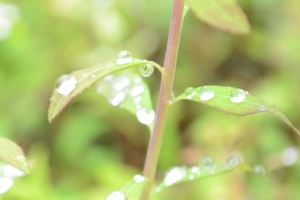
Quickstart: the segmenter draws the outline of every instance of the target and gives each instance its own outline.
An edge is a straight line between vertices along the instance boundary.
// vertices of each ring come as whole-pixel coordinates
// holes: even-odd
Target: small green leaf
[[[101,80],[97,84],[97,92],[105,97],[108,101],[108,102],[114,106],[118,106],[121,108],[125,109],[134,114],[141,123],[147,125],[151,125],[154,120],[155,113],[152,107],[151,97],[149,89],[147,84],[143,80],[140,75],[128,70],[126,70],[107,76]],[[148,110],[149,115],[139,115],[144,110]]]
[[[246,16],[240,7],[235,0],[186,0],[196,15],[202,20],[210,25],[220,29],[226,31],[237,34],[245,34],[250,32],[250,26]]]
[[[15,167],[24,172],[28,173],[29,172],[29,168],[26,159],[22,150],[17,144],[12,141],[5,138],[0,138],[0,160],[1,160]]]
[[[132,180],[131,180],[127,183],[120,189],[116,191],[111,192],[106,199],[107,200],[113,200],[117,199],[124,200],[140,200],[144,186],[148,181],[149,180],[140,175],[135,175]]]
[[[242,115],[240,116],[264,112],[270,113],[283,121],[288,125],[296,132],[300,135],[300,131],[296,129],[285,115],[278,110],[275,106],[271,105],[260,99],[241,89],[231,87],[219,86],[205,86],[197,88],[187,88],[184,93],[177,97],[174,102],[181,100],[190,100],[198,102],[213,107],[231,114],[238,115]]]
[[[235,156],[230,156],[227,160],[223,165],[217,165],[211,157],[205,157],[201,159],[199,163],[191,167],[174,167],[168,171],[164,179],[161,183],[156,186],[155,190],[156,194],[167,188],[180,183],[188,182],[204,178],[218,175],[226,173],[234,170],[240,168],[240,169],[244,169],[250,171],[254,171],[252,168],[245,163],[240,158]]]
[[[81,70],[75,71],[68,75],[64,75],[60,77],[57,81],[55,90],[54,90],[50,100],[50,104],[48,112],[48,119],[50,123],[64,108],[70,101],[74,97],[90,86],[104,77],[108,75],[125,69],[139,66],[147,64],[150,64],[157,68],[161,71],[160,66],[153,62],[144,60],[134,59],[130,59],[130,62],[124,62],[124,63],[116,61],[106,63],[87,68]]]

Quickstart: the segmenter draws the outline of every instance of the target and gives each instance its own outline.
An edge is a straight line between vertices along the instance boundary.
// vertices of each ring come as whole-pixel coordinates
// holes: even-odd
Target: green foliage
[[[27,163],[26,159],[22,150],[17,144],[12,141],[5,138],[0,138],[0,160],[4,161],[9,164],[15,167],[24,172],[28,173],[29,171],[29,167]]]
[[[267,112],[277,117],[283,121],[292,128],[296,132],[300,135],[300,133],[292,124],[289,119],[274,106],[252,95],[248,92],[241,89],[231,87],[219,86],[204,86],[197,88],[192,88],[190,87],[185,90],[185,92],[175,99],[174,102],[181,100],[190,100],[198,102],[213,107],[231,114],[238,115],[242,115],[240,116],[263,112]]]
[[[197,16],[199,18],[210,25],[222,30],[237,34],[246,34],[250,32],[250,27],[246,16],[240,7],[235,0],[187,0],[188,3]]]
[[[56,89],[54,90],[50,101],[51,101],[49,108],[48,115],[48,120],[51,122],[63,109],[70,101],[74,97],[89,87],[96,82],[100,80],[104,77],[111,74],[128,68],[140,66],[148,64],[159,66],[152,62],[136,59],[131,59],[130,57],[130,62],[127,62],[119,64],[115,61],[102,64],[98,65],[88,68],[72,72],[70,75],[65,75],[59,78],[57,81]],[[58,88],[62,88],[62,92],[59,91]],[[149,102],[146,103],[149,104]]]

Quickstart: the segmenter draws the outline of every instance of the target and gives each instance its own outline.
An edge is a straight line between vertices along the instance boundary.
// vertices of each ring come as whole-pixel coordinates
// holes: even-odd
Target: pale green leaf
[[[174,102],[181,100],[190,100],[198,102],[213,107],[231,114],[238,115],[242,115],[240,116],[264,112],[270,113],[283,121],[288,125],[296,132],[300,135],[300,132],[292,124],[287,117],[274,106],[260,99],[241,89],[236,88],[232,87],[218,86],[204,86],[197,88],[187,88],[184,93],[177,97]]]
[[[155,187],[155,192],[158,193],[167,188],[181,183],[188,182],[201,179],[203,178],[210,177],[226,173],[232,171],[236,169],[243,169],[248,171],[257,172],[253,169],[238,157],[236,156],[230,156],[224,164],[220,165],[216,164],[211,157],[205,157],[200,160],[200,162],[193,166],[189,167],[181,166],[177,166],[170,169],[166,174],[163,181]]]
[[[55,89],[52,94],[50,101],[50,104],[48,112],[48,119],[50,123],[63,109],[70,101],[74,97],[104,77],[110,74],[126,69],[143,65],[149,64],[154,66],[161,70],[159,66],[155,63],[150,61],[136,59],[132,59],[130,62],[123,64],[119,64],[114,61],[102,64],[87,68],[81,70],[75,71],[68,75],[64,75],[72,78],[71,82],[69,79],[69,85],[65,85],[65,88],[59,92]]]
[[[246,16],[240,7],[235,0],[186,0],[194,12],[197,16],[199,18],[208,24],[222,30],[237,34],[245,34],[250,32],[250,26]]]
[[[11,165],[24,172],[28,173],[29,172],[29,168],[26,159],[22,150],[17,144],[12,141],[5,138],[0,138],[0,160],[1,160]]]
[[[108,101],[108,102],[114,106],[118,106],[123,109],[125,109],[132,113],[138,117],[138,112],[142,109],[147,109],[153,113],[152,117],[147,125],[152,124],[151,120],[154,119],[154,111],[152,107],[152,104],[150,92],[148,86],[139,74],[133,72],[133,71],[126,70],[107,76],[101,80],[97,84],[97,92],[105,97]],[[139,121],[142,120],[138,118]]]
[[[111,192],[106,199],[108,200],[119,199],[138,200],[142,199],[141,198],[142,192],[145,184],[148,183],[148,179],[140,175],[135,175],[133,178],[122,187],[118,190]]]

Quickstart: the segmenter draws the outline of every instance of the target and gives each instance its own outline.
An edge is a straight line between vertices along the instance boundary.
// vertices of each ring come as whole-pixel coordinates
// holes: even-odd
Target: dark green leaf
[[[232,33],[241,34],[245,34],[250,32],[250,27],[246,16],[240,7],[235,0],[186,0],[194,12],[200,19],[209,24],[224,31],[227,31]]]
[[[9,164],[15,167],[24,172],[28,173],[29,172],[29,168],[26,159],[22,150],[17,144],[12,141],[5,138],[0,138],[0,160],[4,161]]]
[[[271,105],[260,99],[241,89],[231,87],[219,86],[204,86],[197,88],[187,88],[184,93],[175,99],[175,102],[181,100],[190,100],[202,103],[221,110],[231,114],[238,115],[242,115],[240,116],[246,115],[263,112],[267,112],[270,113],[283,121],[288,125],[296,132],[300,135],[300,133],[292,124],[285,115],[278,110],[275,106]]]
[[[98,65],[88,68],[72,72],[71,74],[62,76],[58,79],[56,84],[56,88],[53,92],[52,96],[50,100],[50,104],[48,112],[48,119],[50,123],[63,109],[70,101],[74,97],[90,86],[104,77],[108,75],[125,69],[139,66],[143,65],[150,64],[158,68],[160,67],[155,63],[149,61],[136,59],[133,59],[128,62],[120,64],[116,62],[110,62],[103,64]]]

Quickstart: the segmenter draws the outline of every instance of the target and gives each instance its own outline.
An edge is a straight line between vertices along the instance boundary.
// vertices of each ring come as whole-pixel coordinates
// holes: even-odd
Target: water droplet
[[[262,176],[266,174],[264,166],[263,166],[259,164],[255,166],[254,167],[253,169],[255,173]]]
[[[225,164],[226,167],[232,168],[236,167],[242,162],[241,159],[235,156],[230,156],[227,160]]]
[[[151,76],[153,74],[154,70],[154,66],[151,64],[146,64],[141,66],[140,65],[139,70],[142,76],[147,77]]]
[[[195,174],[200,174],[201,172],[200,168],[198,166],[194,166],[191,168],[191,172]]]
[[[122,103],[124,100],[126,96],[127,95],[123,92],[119,92],[110,99],[109,100],[110,103],[114,106],[116,106]]]
[[[184,168],[180,167],[175,167],[171,169],[167,174],[164,180],[164,184],[167,186],[169,186],[183,179],[186,175],[186,170]]]
[[[113,191],[115,192],[111,192],[107,197],[106,200],[126,200],[127,198],[126,199],[126,194],[124,192],[120,191]]]
[[[208,156],[206,156],[202,158],[199,163],[200,166],[210,166],[215,164],[214,160],[212,160],[214,159]]]
[[[201,87],[199,91],[199,96],[202,101],[207,101],[211,99],[215,96],[215,92],[212,90],[211,90],[206,86],[202,87]]]
[[[96,78],[96,75],[94,74],[91,75],[92,78]]]
[[[137,96],[134,100],[135,104],[140,104],[142,101],[142,96]]]
[[[118,91],[122,90],[130,85],[130,80],[126,77],[120,77],[119,79],[115,81],[114,85],[114,89],[116,90],[120,90]]]
[[[11,165],[5,165],[2,170],[3,174],[5,177],[9,177],[11,178],[23,176],[25,173],[22,171],[16,168]]]
[[[231,94],[231,96],[230,101],[234,103],[239,103],[244,101],[246,97],[246,92],[244,90],[240,89],[235,89]]]
[[[141,175],[137,174],[139,175],[135,175],[133,178],[134,182],[137,183],[141,183],[145,181],[145,177]]]
[[[134,79],[134,83],[137,84],[141,83],[142,80],[141,77],[137,77]]]
[[[83,73],[83,75],[82,75],[84,78],[88,76],[87,73]]]
[[[184,92],[186,96],[186,98],[191,99],[196,95],[196,92],[194,88],[193,87],[190,87],[186,88]]]
[[[7,192],[13,185],[13,179],[8,177],[0,177],[0,194],[3,194]]]
[[[152,123],[153,123],[153,122],[155,118],[155,113],[152,109],[148,108],[142,108],[138,110],[137,109],[136,115],[139,122],[143,124],[148,125]]]
[[[68,75],[62,75],[57,79],[56,84],[55,90],[59,93],[65,96],[70,94],[75,88],[77,84],[77,79],[76,81],[75,77]]]
[[[298,157],[298,153],[296,148],[292,147],[289,147],[285,149],[282,154],[282,161],[283,165],[288,166],[290,166],[297,162]]]
[[[144,91],[145,89],[143,85],[140,85],[133,87],[130,93],[133,97],[141,95]]]
[[[132,57],[130,52],[128,51],[122,51],[118,54],[118,58],[116,60],[117,64],[126,64],[132,62]]]
[[[202,158],[199,163],[199,167],[201,167],[202,171],[205,173],[214,174],[216,169],[216,166],[214,161],[211,157],[207,156],[206,156]]]

